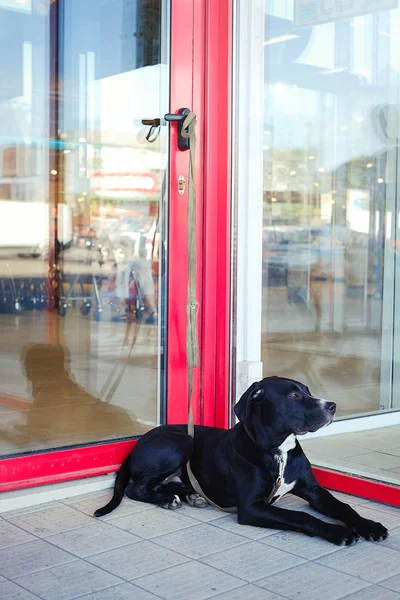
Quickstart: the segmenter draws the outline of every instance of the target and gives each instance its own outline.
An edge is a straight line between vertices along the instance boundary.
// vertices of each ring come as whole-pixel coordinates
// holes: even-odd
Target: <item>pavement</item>
[[[317,538],[310,538],[301,534],[237,525],[235,514],[228,515],[211,507],[200,509],[185,506],[178,510],[171,511],[125,499],[119,508],[102,519],[93,519],[93,511],[110,499],[110,490],[2,513],[0,517],[0,598],[6,600],[157,600],[243,600],[310,600],[347,598],[354,600],[400,600],[400,509],[337,493],[338,497],[350,503],[365,517],[380,521],[390,530],[389,539],[380,543],[361,541],[353,547],[338,547]],[[280,501],[282,507],[312,511],[302,500],[289,495]]]

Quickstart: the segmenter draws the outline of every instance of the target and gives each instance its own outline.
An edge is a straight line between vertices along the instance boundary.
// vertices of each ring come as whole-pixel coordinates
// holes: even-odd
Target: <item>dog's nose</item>
[[[333,402],[327,402],[326,407],[327,410],[333,414],[335,414],[336,410],[336,404]]]

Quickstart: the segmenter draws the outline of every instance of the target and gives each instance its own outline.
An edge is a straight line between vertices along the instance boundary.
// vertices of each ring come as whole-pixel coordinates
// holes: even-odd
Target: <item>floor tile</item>
[[[397,518],[400,516],[400,508],[372,501],[364,501],[359,505],[360,510],[364,510],[365,508],[392,515]]]
[[[332,569],[310,562],[286,571],[257,581],[257,585],[273,592],[279,593],[286,598],[297,600],[320,600],[324,598],[331,600],[338,600],[345,597],[349,594],[362,589],[368,587],[368,583],[349,575],[337,572]]]
[[[268,546],[259,542],[248,542],[247,544],[203,558],[201,561],[222,571],[241,578],[245,581],[251,583],[264,576],[280,572],[298,565],[304,562],[304,559]]]
[[[67,565],[64,565],[29,575],[18,578],[17,583],[38,596],[44,600],[71,600],[121,583],[120,579],[84,561],[78,561]]]
[[[135,584],[157,595],[166,600],[205,600],[243,585],[243,581],[237,578],[219,571],[196,561],[171,568],[136,580]]]
[[[303,534],[294,532],[283,532],[283,531],[262,539],[261,542],[267,545],[296,555],[309,560],[313,560],[339,550],[342,548],[322,539],[314,537],[309,537]]]
[[[51,536],[45,539],[50,543],[67,551],[79,557],[85,557],[103,552],[140,541],[139,537],[112,526],[106,523],[99,522],[87,527],[83,527]]]
[[[237,515],[229,515],[227,516],[212,522],[212,526],[218,527],[245,537],[249,539],[256,540],[261,539],[269,535],[275,534],[277,530],[250,526],[239,524],[237,521]]]
[[[353,575],[371,583],[378,583],[400,573],[400,557],[399,553],[383,546],[378,543],[368,542],[370,543],[359,544],[346,549],[346,552],[339,552],[317,559],[318,563],[342,572]]]
[[[385,454],[393,455],[396,456],[400,456],[400,446],[397,446],[393,448],[389,448],[385,450]],[[400,436],[399,437],[400,439]]]
[[[189,559],[184,556],[173,551],[161,547],[149,541],[142,541],[132,545],[102,553],[88,558],[88,562],[108,571],[113,574],[126,580],[132,580],[188,561]]]
[[[217,596],[215,596],[213,600],[282,600],[282,596],[279,596],[274,593],[251,584],[245,584],[244,586],[235,589],[224,593]]]
[[[309,507],[309,503],[303,499],[296,496],[292,494],[288,493],[279,500],[279,506],[282,507],[301,510]]]
[[[302,499],[298,498],[291,494],[288,494],[285,496],[276,503],[276,505],[282,508],[293,510],[299,510],[305,512],[314,516],[319,519],[333,521],[310,507],[309,503]],[[355,506],[359,503],[356,501],[363,501],[362,499],[347,495],[336,492],[331,492],[337,499],[353,506]]]
[[[46,537],[58,533],[93,524],[92,518],[68,506],[61,505],[61,506],[12,518],[10,522],[39,537]]]
[[[380,582],[380,586],[393,591],[398,592],[400,589],[400,574],[397,574],[396,576],[388,578],[389,579]]]
[[[4,600],[37,600],[38,597],[30,592],[22,588],[14,582],[10,581],[0,582],[0,597]]]
[[[387,539],[380,543],[385,546],[383,547],[387,547],[400,552],[400,527],[397,528],[392,530],[391,530],[389,535]]]
[[[379,586],[373,585],[365,589],[346,596],[346,600],[400,600],[400,594],[388,589],[385,589]]]
[[[372,508],[362,506],[358,506],[354,509],[363,517],[375,521],[382,523],[384,526],[390,530],[400,526],[400,510],[392,512],[385,512],[380,509]]]
[[[86,595],[82,597],[79,597],[79,600],[158,600],[161,598],[130,583],[123,583],[123,584],[112,587]]]
[[[376,435],[374,436],[369,433],[369,435],[356,433],[352,434],[344,434],[340,436],[340,443],[348,443],[353,446],[364,448],[371,451],[380,451],[391,448],[394,448],[398,446],[398,440],[385,437],[386,436]]]
[[[112,496],[111,492],[83,499],[75,499],[67,504],[67,505],[92,517],[94,516],[94,511],[108,503]],[[133,501],[125,497],[119,507],[109,514],[101,518],[101,521],[105,521],[128,515],[134,514],[152,509],[157,509],[154,505],[146,503]]]
[[[179,530],[190,526],[198,525],[198,521],[185,515],[181,514],[179,509],[174,511],[158,508],[149,514],[148,511],[133,514],[128,516],[117,518],[112,520],[112,524],[117,527],[146,539]]]
[[[4,549],[0,551],[0,573],[6,577],[11,579],[50,567],[67,563],[76,560],[74,556],[55,547],[43,540],[38,540]]]
[[[366,440],[370,439],[372,437],[373,440],[380,440],[384,446],[387,442],[397,442],[397,445],[399,445],[400,431],[398,427],[393,426],[381,428],[374,430],[365,432],[365,436]]]
[[[338,441],[329,440],[328,437],[310,440],[301,444],[307,456],[308,456],[308,451],[314,452],[319,454],[336,458],[337,457],[348,457],[357,456],[357,455],[366,453],[370,450],[364,448]]]
[[[66,505],[71,505],[77,502],[93,499],[99,501],[100,503],[104,500],[107,501],[111,498],[113,491],[113,487],[99,491],[95,491],[83,494],[75,495],[65,498],[61,499],[60,502]]]
[[[332,466],[336,464],[336,461],[340,461],[345,459],[344,457],[340,457],[335,458],[334,456],[330,456],[319,453],[314,450],[307,450],[307,457],[309,461],[312,465],[318,466],[323,465],[328,465]],[[368,452],[368,450],[365,451]]]
[[[24,508],[8,511],[2,513],[2,517],[6,520],[12,519],[17,516],[20,516],[42,511],[62,506],[62,503],[58,501],[51,501],[53,502],[48,502],[37,505],[29,506]]]
[[[400,467],[399,467],[392,469],[388,470],[388,474],[389,473],[396,475],[400,474]]]
[[[209,506],[205,508],[199,508],[191,507],[186,504],[183,504],[180,510],[180,514],[187,516],[202,522],[208,522],[216,520],[224,517],[227,513],[216,508],[212,506]]]
[[[32,535],[16,526],[15,525],[4,520],[0,521],[0,549],[1,549],[27,542],[37,539]]]
[[[353,457],[351,459],[360,464],[377,469],[389,469],[393,468],[400,467],[400,456],[396,456],[382,452],[375,451]]]
[[[243,544],[248,542],[248,539],[244,537],[213,526],[205,523],[192,528],[186,529],[159,537],[153,538],[154,542],[166,548],[177,551],[182,554],[191,558],[199,558]]]
[[[356,505],[361,504],[365,502],[365,499],[360,497],[342,493],[340,492],[329,490],[337,499],[345,503],[352,505]]]
[[[319,465],[322,465],[340,472],[341,471],[365,477],[373,477],[379,479],[386,471],[380,468],[365,465],[358,461],[358,457],[352,457],[351,459],[343,458],[325,457],[323,460],[318,462]]]

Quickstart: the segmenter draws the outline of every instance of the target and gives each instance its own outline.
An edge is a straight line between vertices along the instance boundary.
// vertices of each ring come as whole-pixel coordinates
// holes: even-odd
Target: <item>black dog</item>
[[[240,422],[229,430],[196,426],[194,441],[188,434],[186,425],[160,426],[145,434],[125,460],[116,478],[113,498],[108,504],[94,513],[96,517],[108,514],[119,505],[125,492],[130,499],[156,504],[166,508],[179,508],[182,499],[195,507],[206,503],[196,494],[189,482],[185,463],[190,459],[191,468],[207,497],[221,507],[237,507],[239,524],[302,532],[311,536],[318,536],[338,545],[352,545],[361,536],[368,540],[380,541],[387,537],[388,531],[382,524],[363,518],[347,504],[341,502],[317,483],[308,460],[295,436],[316,430],[331,423],[337,410],[334,403],[313,397],[306,386],[296,381],[278,377],[268,377],[250,387],[235,406],[235,412]],[[343,522],[345,526],[322,521],[307,513],[279,508],[274,505],[281,496],[288,492],[305,499],[312,508],[329,517]]]

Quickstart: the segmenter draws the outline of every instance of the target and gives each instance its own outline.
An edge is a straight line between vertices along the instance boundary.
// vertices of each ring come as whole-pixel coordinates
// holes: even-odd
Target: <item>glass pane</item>
[[[263,261],[263,296],[262,357],[265,375],[275,374],[295,378],[307,384],[315,394],[338,402],[338,417],[370,413],[399,407],[398,396],[393,388],[394,302],[398,224],[397,200],[400,72],[398,68],[400,10],[352,10],[357,3],[319,3],[288,0],[266,1],[265,8]],[[380,2],[379,7],[393,6],[392,2]],[[316,11],[305,10],[313,4]]]
[[[161,421],[163,410],[163,340],[161,324],[165,297],[164,247],[166,236],[165,174],[167,167],[167,128],[152,128],[141,121],[163,116],[169,109],[168,2],[159,0],[81,0],[42,2],[0,1],[3,82],[0,91],[0,334],[1,414],[0,455],[135,436]]]

